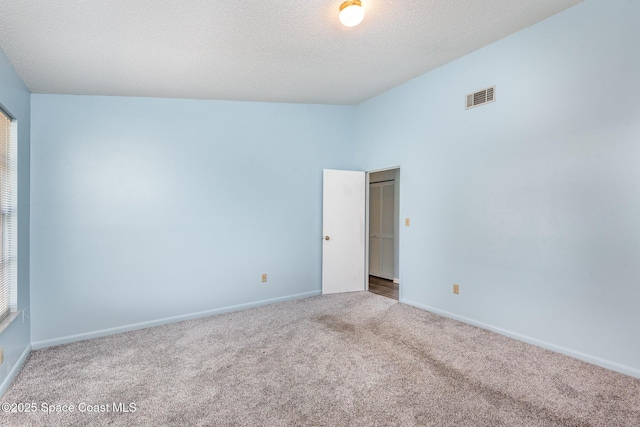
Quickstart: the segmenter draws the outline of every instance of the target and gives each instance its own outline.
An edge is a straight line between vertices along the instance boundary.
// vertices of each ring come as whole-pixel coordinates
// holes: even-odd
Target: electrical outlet
[[[263,283],[266,282],[267,282],[267,274],[262,274],[262,278],[261,279]]]
[[[455,294],[459,294],[459,285],[457,284],[453,284],[453,293]]]
[[[408,226],[406,227],[410,226],[410,218],[405,218],[405,226]]]

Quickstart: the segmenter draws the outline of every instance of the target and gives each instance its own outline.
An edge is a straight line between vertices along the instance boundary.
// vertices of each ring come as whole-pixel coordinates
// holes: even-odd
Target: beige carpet
[[[1,402],[28,404],[36,413],[0,413],[0,426],[10,426],[428,426],[640,426],[640,380],[594,366],[366,292],[309,298],[34,351]],[[48,405],[70,405],[75,412],[44,413],[42,408],[64,409]]]

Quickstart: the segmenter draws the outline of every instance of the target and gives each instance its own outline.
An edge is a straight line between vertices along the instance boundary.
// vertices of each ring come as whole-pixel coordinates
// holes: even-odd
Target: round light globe
[[[364,17],[364,10],[361,5],[361,0],[350,0],[344,2],[340,7],[339,19],[342,24],[347,27],[353,27],[361,23]]]

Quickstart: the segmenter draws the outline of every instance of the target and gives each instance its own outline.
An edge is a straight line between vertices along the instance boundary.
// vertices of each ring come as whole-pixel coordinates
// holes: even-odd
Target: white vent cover
[[[495,86],[494,86],[466,95],[466,109],[474,108],[481,105],[495,101]]]

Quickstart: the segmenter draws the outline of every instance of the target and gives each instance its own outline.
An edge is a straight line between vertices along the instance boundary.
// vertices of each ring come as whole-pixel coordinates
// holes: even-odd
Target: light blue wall
[[[353,107],[89,96],[32,95],[32,337],[34,348],[160,322],[170,318],[296,295],[319,293],[321,273],[321,208],[322,168],[352,168]],[[268,273],[268,283],[261,283],[261,273]]]
[[[401,217],[411,217],[411,227],[401,227],[401,300],[478,324],[640,377],[640,93],[639,25],[640,1],[600,1],[586,2],[363,103],[356,108],[356,157],[365,171],[401,164]],[[497,102],[465,112],[465,94],[496,84]],[[452,283],[461,285],[460,296],[452,294]]]
[[[0,49],[0,105],[18,121],[18,310],[22,311],[28,315],[30,311],[29,264],[30,172],[30,93],[7,59],[4,52]],[[4,362],[0,367],[0,395],[2,394],[28,354],[30,349],[30,324],[27,317],[20,316],[11,323],[0,335],[0,347],[4,349]]]

